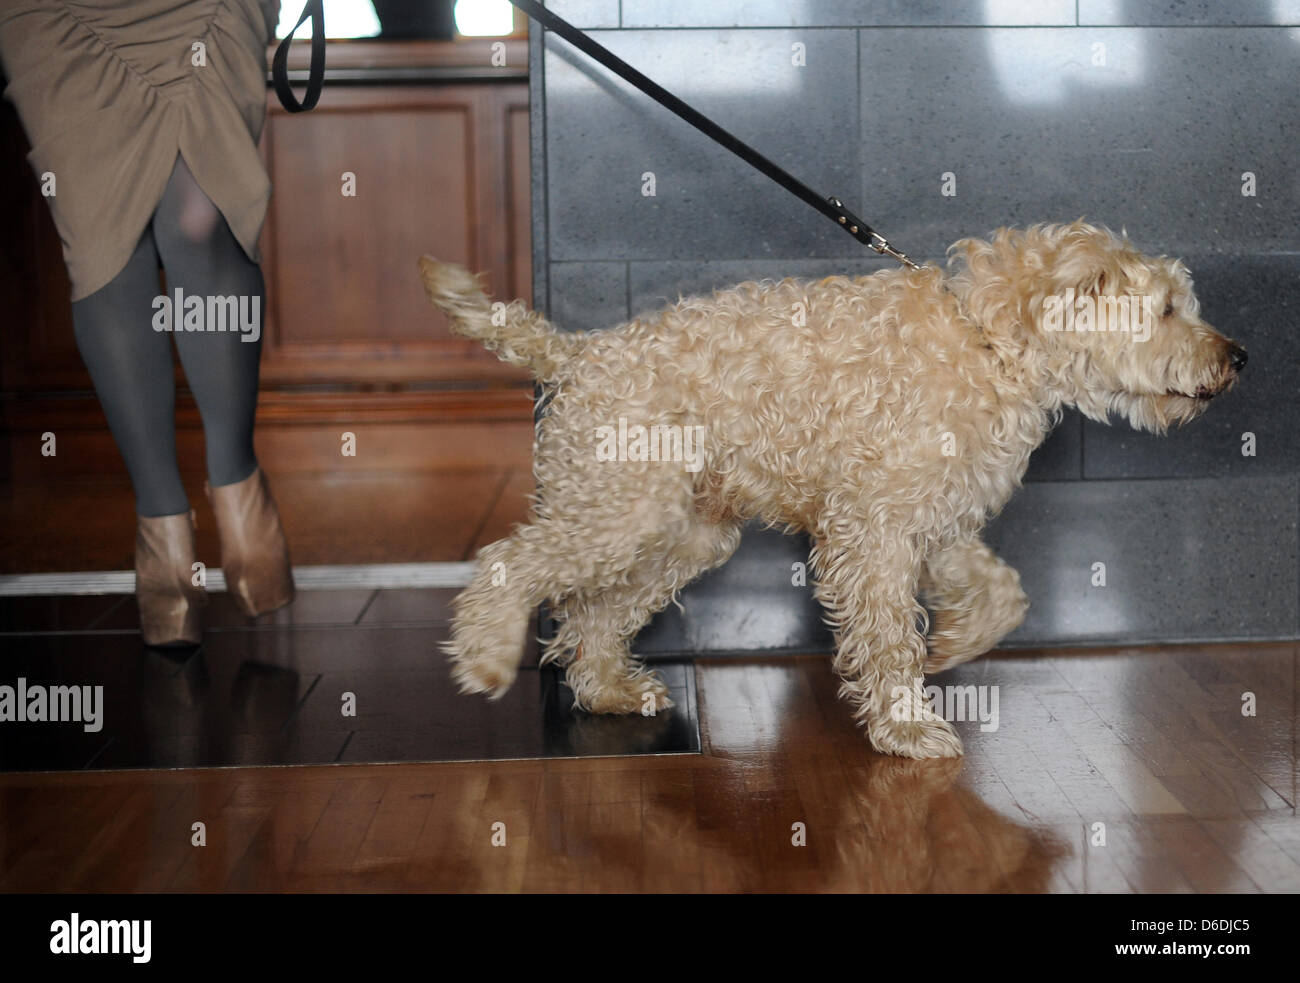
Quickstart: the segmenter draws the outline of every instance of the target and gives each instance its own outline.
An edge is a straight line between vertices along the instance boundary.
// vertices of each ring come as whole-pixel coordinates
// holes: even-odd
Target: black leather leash
[[[295,113],[312,109],[319,99],[323,86],[326,46],[324,23],[323,0],[307,0],[300,17],[294,27],[278,46],[273,59],[272,70],[272,79],[279,101],[288,112]],[[301,103],[295,96],[288,81],[287,60],[294,33],[310,17],[312,24],[310,66],[307,86]]]
[[[693,126],[843,228],[859,241],[881,254],[889,255],[911,270],[919,266],[852,212],[836,197],[825,198],[790,173],[637,70],[584,33],[533,0],[509,0],[513,5]]]

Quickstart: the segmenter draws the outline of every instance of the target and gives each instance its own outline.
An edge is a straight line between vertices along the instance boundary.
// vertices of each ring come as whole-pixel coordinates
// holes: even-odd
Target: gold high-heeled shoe
[[[144,644],[154,647],[200,644],[202,634],[201,613],[208,600],[205,588],[193,585],[195,554],[193,512],[159,517],[138,517],[135,553],[136,594]]]
[[[205,486],[214,511],[221,543],[222,566],[228,591],[244,614],[253,618],[291,603],[296,594],[287,544],[279,516],[265,475],[259,467],[249,477],[238,483],[215,487]]]

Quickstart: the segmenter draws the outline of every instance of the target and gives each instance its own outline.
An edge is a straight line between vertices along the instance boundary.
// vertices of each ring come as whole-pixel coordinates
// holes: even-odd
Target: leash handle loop
[[[278,45],[273,59],[272,78],[276,93],[283,107],[290,113],[308,111],[317,104],[323,87],[326,47],[324,23],[323,0],[307,0],[302,12],[292,31]],[[301,103],[295,96],[288,80],[287,61],[290,47],[294,39],[294,34],[309,17],[312,23],[310,66],[307,86]]]

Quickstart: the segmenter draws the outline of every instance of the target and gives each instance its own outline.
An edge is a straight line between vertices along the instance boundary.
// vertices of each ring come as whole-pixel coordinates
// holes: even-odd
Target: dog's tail
[[[441,263],[426,254],[418,261],[429,300],[449,317],[451,329],[458,334],[477,340],[507,363],[527,368],[540,380],[554,379],[561,365],[570,358],[580,343],[580,335],[562,333],[543,317],[518,300],[508,304],[491,302],[482,288],[478,277],[461,266]]]

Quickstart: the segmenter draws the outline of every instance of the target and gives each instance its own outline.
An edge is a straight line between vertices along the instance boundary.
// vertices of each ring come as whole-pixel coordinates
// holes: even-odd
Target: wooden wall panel
[[[90,380],[77,352],[72,329],[69,280],[63,263],[60,239],[26,156],[30,149],[13,106],[0,102],[0,229],[4,238],[0,246],[0,384],[5,392],[28,392],[36,390],[90,388]]]
[[[258,457],[268,470],[279,472],[348,472],[360,469],[487,469],[529,466],[533,429],[531,392],[520,389],[495,388],[464,391],[438,390],[395,392],[287,392],[264,389],[259,400],[257,438]],[[0,401],[0,473],[15,483],[126,474],[96,398],[88,394],[56,398]],[[203,474],[205,457],[200,415],[191,397],[183,393],[178,397],[176,413],[177,452],[183,474]],[[344,431],[354,433],[361,451],[357,458],[342,458],[339,438]],[[58,456],[42,456],[42,434],[48,431],[58,435]]]
[[[305,118],[277,122],[272,157],[275,187],[275,236],[278,340],[280,345],[368,345],[400,339],[416,345],[433,341],[430,311],[417,277],[415,257],[424,251],[464,263],[476,261],[474,183],[474,117],[468,104],[442,103],[404,110],[386,108],[351,112],[337,107]],[[356,197],[341,195],[342,174],[356,175]],[[437,341],[447,336],[440,326]]]
[[[275,191],[262,243],[268,276],[268,341],[263,373],[269,383],[289,381],[408,382],[463,379],[523,383],[524,375],[501,364],[475,344],[451,335],[442,316],[426,301],[415,264],[423,252],[485,272],[495,295],[504,300],[528,295],[528,281],[518,276],[520,239],[528,256],[527,144],[518,144],[518,110],[526,111],[526,84],[332,87],[328,107],[294,116],[272,107],[265,146]],[[356,197],[341,194],[343,172],[356,175]]]

